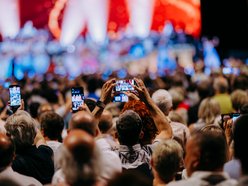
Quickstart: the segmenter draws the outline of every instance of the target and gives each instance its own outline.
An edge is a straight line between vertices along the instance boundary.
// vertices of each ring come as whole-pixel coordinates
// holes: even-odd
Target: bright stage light
[[[80,34],[86,25],[87,25],[88,31],[93,41],[100,44],[104,42],[106,35],[107,32],[108,6],[107,0],[69,0],[65,11],[62,26],[60,41],[63,45],[68,45],[73,43]]]
[[[91,1],[84,0],[83,3],[85,8],[87,19],[87,24],[89,33],[93,41],[100,44],[104,43],[104,42],[106,38],[107,29],[108,15],[108,10],[109,6],[108,4],[108,0],[89,0]]]
[[[3,37],[15,37],[18,33],[20,28],[19,13],[19,7],[18,0],[0,0],[0,31]]]
[[[70,0],[66,3],[68,3],[66,7],[63,19],[62,28],[61,34],[60,41],[62,45],[69,45],[73,43],[80,34],[85,25],[85,19],[84,10],[81,4],[82,0],[81,1],[77,0]]]
[[[127,0],[128,5],[129,9],[130,19],[129,28],[128,28],[134,36],[140,37],[143,38],[148,36],[150,31],[151,24],[153,15],[154,4],[154,0]]]

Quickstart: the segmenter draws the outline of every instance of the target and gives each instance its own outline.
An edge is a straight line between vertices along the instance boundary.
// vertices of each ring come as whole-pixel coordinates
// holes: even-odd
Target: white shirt
[[[1,172],[0,173],[0,179],[9,179],[17,183],[18,185],[23,186],[42,186],[42,184],[37,180],[32,177],[26,176],[13,171],[13,170],[10,166],[8,167],[4,170]]]
[[[55,154],[55,153],[58,149],[62,143],[57,141],[46,141],[47,145],[52,149],[54,154]]]
[[[184,144],[186,144],[186,143],[190,136],[190,133],[188,127],[181,123],[172,121],[171,120],[170,124],[172,128],[173,134],[175,136],[181,139]]]
[[[212,175],[216,176],[220,176],[223,180],[219,182],[216,184],[212,184],[212,185],[221,186],[235,186],[237,183],[237,181],[230,178],[227,173],[222,172],[218,172],[200,171],[195,171],[191,176],[191,177],[185,180],[178,181],[174,182],[171,182],[167,185],[170,186],[207,186],[211,185],[206,179],[207,178]]]
[[[102,170],[101,173],[100,178],[104,180],[108,180],[112,178],[116,173],[118,173],[122,172],[122,166],[121,161],[119,157],[112,149],[112,147],[110,143],[108,143],[107,139],[103,138],[101,138],[96,140],[97,147],[100,149],[101,155]]]
[[[117,173],[123,172],[122,171],[122,165],[120,159],[117,154],[113,151],[112,152],[111,146],[107,141],[107,140],[103,138],[100,138],[96,140],[96,144],[99,149],[100,153],[99,156],[101,157],[100,159],[102,166],[100,167],[102,167],[99,177],[100,175],[99,179],[102,181],[106,181],[106,182],[110,179]],[[52,180],[52,184],[65,183],[65,176],[61,168],[60,170],[56,171],[54,175]]]
[[[53,150],[54,157],[53,155],[54,165],[55,171],[59,169],[60,168],[59,161],[60,155],[60,151],[59,149],[62,143],[57,141],[46,141],[47,145]]]
[[[225,163],[224,166],[224,172],[227,172],[230,176],[232,178],[238,180],[241,176],[241,164],[239,160],[238,159],[234,159],[232,160],[231,160]]]

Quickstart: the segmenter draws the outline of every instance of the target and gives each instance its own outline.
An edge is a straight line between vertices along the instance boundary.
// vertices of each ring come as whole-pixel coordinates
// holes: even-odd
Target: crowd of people
[[[21,105],[17,110],[13,110],[9,103],[8,89],[0,86],[0,185],[30,185],[99,186],[150,185],[157,186],[170,185],[248,185],[248,157],[246,145],[248,114],[248,75],[245,69],[238,75],[233,74],[227,75],[215,70],[209,75],[205,75],[203,65],[199,61],[196,65],[196,72],[194,76],[187,76],[182,69],[177,69],[174,74],[162,77],[151,78],[149,74],[138,77],[127,76],[125,82],[133,82],[131,91],[115,92],[117,74],[112,74],[109,80],[105,81],[100,74],[88,75],[80,75],[74,80],[47,72],[41,80],[37,75],[32,78],[24,76],[22,80],[7,79],[10,84],[18,84],[21,88],[22,98]],[[84,87],[84,101],[77,112],[71,112],[72,100],[71,91],[72,87]],[[125,94],[128,98],[128,102],[112,102],[117,93]],[[234,120],[234,114],[239,117]]]

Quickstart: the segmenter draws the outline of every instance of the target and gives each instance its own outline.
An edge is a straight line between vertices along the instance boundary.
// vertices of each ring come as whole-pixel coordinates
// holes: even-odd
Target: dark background
[[[210,38],[214,36],[218,36],[220,43],[217,48],[222,58],[230,56],[245,58],[248,58],[248,0],[201,0],[202,27],[202,36],[209,36]]]

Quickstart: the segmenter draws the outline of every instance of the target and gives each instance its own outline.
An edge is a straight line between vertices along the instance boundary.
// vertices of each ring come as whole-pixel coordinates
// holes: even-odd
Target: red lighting
[[[190,34],[196,37],[200,35],[201,27],[200,4],[200,0],[155,0],[154,11],[153,19],[151,28],[152,30],[161,31],[163,26],[166,21],[170,20],[176,29],[184,29],[186,33]],[[21,25],[24,25],[25,21],[32,20],[35,26],[39,28],[48,26],[53,35],[57,38],[60,36],[60,24],[63,13],[64,8],[67,0],[26,0],[20,0]],[[114,31],[116,32],[121,29],[125,29],[129,21],[129,14],[126,2],[126,0],[109,0],[110,2],[109,12],[108,31]]]

